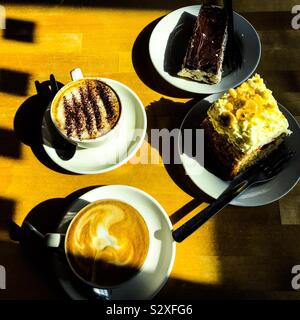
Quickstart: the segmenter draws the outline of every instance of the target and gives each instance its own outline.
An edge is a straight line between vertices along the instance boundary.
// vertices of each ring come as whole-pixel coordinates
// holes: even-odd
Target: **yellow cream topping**
[[[242,152],[247,153],[252,151],[262,146],[271,142],[282,134],[290,135],[291,131],[288,129],[289,123],[279,109],[277,103],[270,90],[266,86],[262,78],[256,74],[245,82],[236,89],[230,89],[218,100],[212,105],[208,111],[208,115],[212,123],[214,128],[218,133],[227,135],[229,142],[237,146]]]

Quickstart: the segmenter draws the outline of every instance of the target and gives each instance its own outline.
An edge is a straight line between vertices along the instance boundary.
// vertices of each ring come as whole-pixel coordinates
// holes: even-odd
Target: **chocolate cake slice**
[[[189,42],[181,69],[178,73],[179,76],[189,78],[193,80],[210,84],[216,84],[220,82],[222,75],[222,66],[227,39],[227,16],[224,10],[218,7],[207,5],[202,5],[201,7],[194,27],[193,34]]]

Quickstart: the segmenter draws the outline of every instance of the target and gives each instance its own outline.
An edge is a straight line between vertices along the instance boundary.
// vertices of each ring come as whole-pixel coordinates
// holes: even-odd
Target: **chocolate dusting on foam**
[[[75,127],[77,135],[79,138],[80,139],[85,126],[84,124],[85,122],[85,117],[81,106],[82,104],[78,102],[77,101],[75,96],[72,92],[72,101],[75,118]]]
[[[107,85],[101,83],[97,83],[97,89],[103,102],[104,107],[106,110],[106,117],[108,122],[110,123],[114,121],[115,115],[115,108],[113,102],[111,98],[110,91],[111,89],[108,88]]]
[[[104,83],[98,81],[93,83],[87,81],[85,85],[81,85],[74,89],[71,89],[65,98],[64,96],[62,101],[65,119],[64,130],[68,137],[82,139],[90,139],[106,133],[109,129],[113,127],[118,119],[119,115],[119,107],[118,100],[111,88]]]
[[[102,127],[101,115],[97,101],[97,98],[93,93],[92,89],[89,82],[87,85],[87,99],[90,103],[92,108],[95,119],[97,130],[100,131]]]
[[[92,103],[92,106],[89,100],[90,97],[89,92],[86,92],[86,95],[82,88],[81,86],[79,89],[80,98],[83,103],[82,102],[83,110],[83,114],[85,118],[85,120],[86,128],[89,134],[89,136],[92,136],[93,135],[94,127],[94,115],[95,109]],[[87,87],[87,90],[89,90],[89,87]]]
[[[74,133],[75,127],[75,117],[74,110],[73,106],[69,104],[66,98],[67,97],[63,97],[63,102],[65,118],[65,131],[68,137],[72,136],[73,131]]]

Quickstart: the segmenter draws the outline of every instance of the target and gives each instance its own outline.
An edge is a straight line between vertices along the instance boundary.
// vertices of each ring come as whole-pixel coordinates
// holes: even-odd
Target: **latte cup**
[[[105,289],[110,289],[122,286],[126,282],[131,281],[152,264],[152,258],[149,254],[149,245],[151,241],[151,233],[142,215],[133,206],[121,201],[108,199],[104,199],[90,203],[81,209],[74,217],[68,226],[66,234],[51,233],[46,234],[45,239],[46,248],[58,248],[62,250],[65,255],[69,266],[74,275],[81,281],[92,288]],[[96,217],[100,210],[102,215],[98,222]],[[136,263],[137,267],[132,268],[133,263]],[[110,261],[103,263],[100,259]],[[131,263],[130,268],[125,264]],[[101,256],[97,255],[100,250]],[[93,247],[91,251],[89,245]],[[87,256],[94,257],[88,259]],[[114,203],[116,206],[114,212]],[[117,238],[116,234],[121,237]],[[115,258],[118,254],[120,257]],[[113,260],[115,264],[111,264]],[[115,238],[116,243],[113,243]],[[100,263],[97,260],[99,257]]]
[[[87,148],[98,147],[105,141],[109,139],[117,139],[117,135],[120,134],[120,129],[123,117],[123,113],[122,110],[123,106],[117,92],[111,86],[106,83],[105,79],[94,77],[84,77],[80,69],[76,68],[70,72],[71,78],[72,81],[67,84],[60,89],[53,98],[50,108],[50,115],[52,122],[60,135],[72,144],[82,148]],[[67,130],[70,130],[70,126],[66,130],[68,113],[66,108],[64,113],[58,109],[60,101],[64,98],[64,94],[74,88],[76,89],[79,85],[84,85],[85,82],[99,82],[108,89],[118,102],[118,112],[115,120],[111,125],[106,121],[106,128],[104,133],[94,134],[95,136],[81,138],[77,135],[68,134]],[[88,128],[92,125],[96,127],[94,118],[89,124],[87,121],[93,117],[95,118],[94,112],[88,105],[92,103],[89,100],[89,94],[79,102],[75,100],[73,110],[69,112],[73,114],[78,108],[82,108],[81,117],[84,123],[86,122]],[[101,112],[101,116],[97,123],[97,127],[105,121],[106,117],[105,118]],[[82,123],[80,116],[76,115],[78,123]],[[74,133],[77,129],[80,134],[80,129],[76,128],[73,129]],[[93,102],[95,106],[95,97]]]

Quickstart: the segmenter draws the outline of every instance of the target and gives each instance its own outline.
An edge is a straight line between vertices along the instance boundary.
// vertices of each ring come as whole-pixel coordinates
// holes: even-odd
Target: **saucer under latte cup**
[[[100,78],[94,77],[84,77],[80,69],[78,68],[71,71],[71,79],[73,80],[61,88],[56,94],[50,106],[50,114],[52,122],[59,133],[69,142],[82,148],[99,147],[104,140],[110,138],[116,138],[120,131],[120,126],[122,119],[122,105],[119,97],[115,89],[113,88]]]
[[[57,233],[46,236],[46,245],[53,247],[51,256],[53,260],[54,271],[62,287],[71,298],[78,300],[96,298],[111,300],[147,300],[152,298],[160,291],[167,281],[171,272],[175,257],[176,247],[172,237],[172,225],[168,215],[161,205],[151,196],[145,192],[139,189],[124,185],[108,185],[95,188],[82,195],[73,202],[64,214],[56,229]],[[120,285],[109,288],[96,288],[79,281],[70,268],[66,259],[61,259],[61,255],[56,254],[58,250],[64,254],[64,235],[68,233],[69,226],[81,210],[91,203],[108,199],[120,201],[129,205],[135,209],[141,215],[145,222],[149,233],[149,246],[145,260],[139,271],[128,280],[123,282]],[[109,228],[111,236],[116,236],[112,228]],[[95,290],[100,297],[94,296]],[[128,238],[132,238],[132,233],[130,233]],[[132,224],[132,219],[130,223],[130,229]]]

